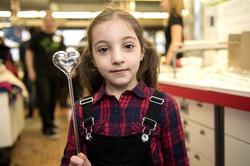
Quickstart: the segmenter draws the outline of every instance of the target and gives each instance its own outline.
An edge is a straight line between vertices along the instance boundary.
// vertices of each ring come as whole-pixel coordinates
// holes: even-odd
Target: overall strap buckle
[[[165,101],[161,98],[155,96],[151,96],[149,100],[149,101],[159,105],[162,105],[164,102]]]
[[[93,101],[93,97],[89,97],[85,98],[81,100],[80,100],[79,104],[80,102],[80,105],[84,105],[90,103],[94,102]]]
[[[147,117],[144,117],[142,123],[143,128],[144,126],[143,133],[142,138],[141,138],[143,142],[144,142],[148,141],[149,137],[149,135],[150,135],[152,130],[156,130],[155,129],[157,125],[157,122],[154,120]],[[147,128],[145,124],[144,125],[145,122],[151,126],[153,127],[149,129],[147,134],[146,132],[145,134],[146,128]]]
[[[86,140],[89,141],[92,139],[92,135],[91,134],[93,130],[92,128],[94,124],[94,117],[89,117],[91,118],[88,118],[84,120],[83,119],[82,126],[84,130],[85,128],[86,132]],[[91,126],[89,128],[91,130],[88,130],[88,128],[86,126]]]
[[[83,120],[82,125],[83,129],[86,130],[86,140],[89,141],[92,139],[92,135],[91,134],[93,130],[92,128],[94,124],[94,118],[92,112],[92,108],[91,104],[93,101],[93,97],[91,96],[89,97],[87,97],[81,100],[80,101],[79,103],[82,107]]]

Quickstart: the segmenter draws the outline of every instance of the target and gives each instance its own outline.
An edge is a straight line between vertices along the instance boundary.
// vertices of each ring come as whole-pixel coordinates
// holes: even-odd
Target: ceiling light
[[[0,17],[10,17],[11,16],[11,12],[9,11],[0,11]]]
[[[88,19],[93,18],[100,14],[100,12],[53,12],[52,15],[54,18],[58,18],[75,19]],[[130,12],[135,18],[154,19],[162,19],[167,18],[169,17],[168,13],[164,12]],[[43,18],[46,14],[46,12],[44,11],[19,11],[16,15],[20,18]],[[186,12],[188,12],[187,10]]]
[[[53,12],[52,15],[54,18],[70,18],[77,19],[92,18],[93,16],[93,12]]]
[[[38,12],[36,11],[19,11],[17,14],[18,17],[23,18],[34,18],[38,17]]]
[[[131,15],[133,15],[133,17],[137,18],[141,18],[142,16],[141,12],[130,12]]]
[[[169,14],[168,16],[168,13],[164,12],[144,12],[146,13],[142,13],[142,18],[149,19],[157,19],[168,18]]]
[[[46,13],[45,11],[40,11],[39,13],[38,11],[38,16],[41,18],[45,17]]]

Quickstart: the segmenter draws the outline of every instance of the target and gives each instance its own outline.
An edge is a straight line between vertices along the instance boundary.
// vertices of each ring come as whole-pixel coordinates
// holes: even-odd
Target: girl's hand
[[[84,153],[79,153],[76,157],[75,155],[71,157],[70,162],[70,166],[91,166],[91,164],[89,160],[87,159],[86,155],[82,154]]]

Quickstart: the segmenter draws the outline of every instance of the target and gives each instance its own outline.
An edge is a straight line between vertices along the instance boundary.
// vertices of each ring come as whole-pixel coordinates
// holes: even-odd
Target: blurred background
[[[184,55],[181,59],[181,67],[176,65],[175,59],[170,67],[161,63],[161,71],[159,77],[159,84],[164,87],[168,85],[190,89],[197,89],[202,91],[223,94],[223,97],[218,97],[214,100],[190,95],[182,95],[181,89],[178,93],[171,92],[176,98],[180,108],[187,143],[190,166],[223,166],[233,166],[237,165],[246,166],[250,164],[250,137],[249,133],[250,119],[250,18],[250,0],[183,0],[184,6],[182,11],[184,40],[180,48],[175,50],[175,53],[180,52]],[[60,139],[55,141],[45,140],[40,132],[41,124],[36,104],[35,90],[32,92],[34,100],[34,114],[28,119],[28,107],[26,90],[23,83],[24,71],[24,65],[21,60],[19,47],[21,43],[29,40],[31,36],[29,29],[41,30],[42,20],[48,11],[52,12],[52,16],[55,18],[57,26],[56,34],[62,37],[67,50],[75,49],[81,51],[85,44],[82,40],[85,35],[85,29],[93,18],[112,1],[106,0],[0,0],[0,36],[5,45],[10,48],[10,58],[13,65],[14,76],[5,73],[2,67],[3,61],[1,59],[0,76],[0,128],[0,165],[33,166],[48,166],[59,165],[67,138],[68,124],[68,118],[70,114],[70,103],[66,77],[63,76],[65,93],[58,100],[58,105],[56,111],[56,123],[60,128]],[[165,28],[170,14],[163,11],[159,5],[162,0],[115,0],[115,4],[130,11],[139,21],[144,29],[144,36],[155,44],[159,57],[165,54],[166,50]],[[216,108],[220,108],[222,115],[216,116]],[[5,84],[7,82],[11,83],[11,87]],[[195,135],[196,129],[199,134]],[[216,118],[221,119],[216,122]]]

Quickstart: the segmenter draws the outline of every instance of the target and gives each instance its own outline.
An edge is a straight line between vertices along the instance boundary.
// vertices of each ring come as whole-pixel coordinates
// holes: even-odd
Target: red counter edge
[[[250,98],[248,97],[234,95],[226,94],[218,92],[207,91],[194,89],[181,87],[163,84],[158,83],[158,87],[160,91],[176,96],[178,96],[184,98],[192,99],[197,101],[209,103],[220,106],[229,107],[236,109],[237,109],[250,112]]]

